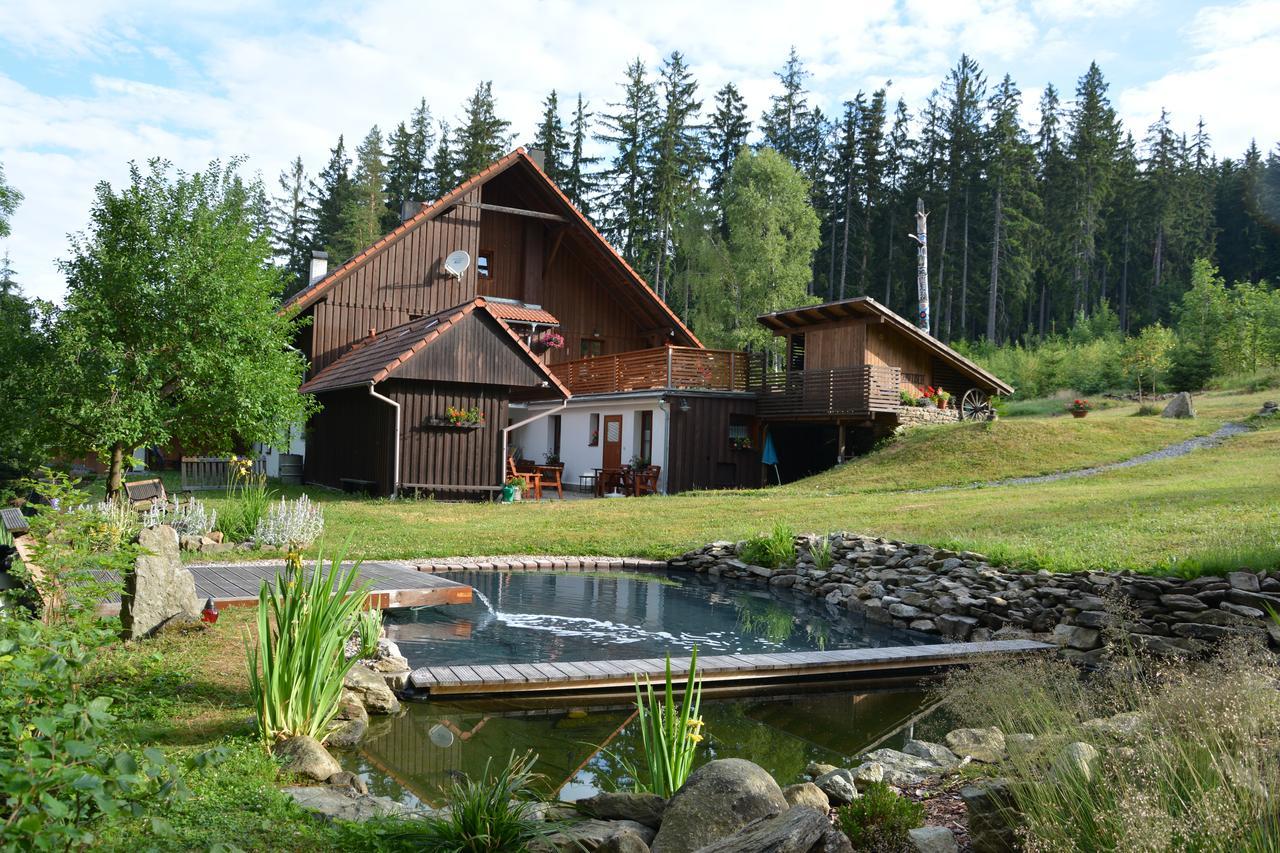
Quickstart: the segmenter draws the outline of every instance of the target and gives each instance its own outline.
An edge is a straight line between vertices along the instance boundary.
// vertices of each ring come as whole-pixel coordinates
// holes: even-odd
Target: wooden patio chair
[[[532,492],[536,500],[541,500],[541,485],[542,475],[536,471],[525,471],[519,470],[514,456],[508,458],[510,476],[518,478],[523,481],[523,491],[528,492]]]
[[[563,465],[543,465],[536,467],[536,471],[542,477],[542,485],[555,489],[560,499],[564,499],[562,478],[563,470]]]
[[[647,494],[656,494],[658,490],[658,483],[662,466],[650,466],[634,473],[634,496],[641,496]]]

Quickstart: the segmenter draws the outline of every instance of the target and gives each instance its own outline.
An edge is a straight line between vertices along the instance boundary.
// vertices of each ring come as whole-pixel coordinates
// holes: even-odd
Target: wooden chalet
[[[848,435],[882,430],[894,422],[899,386],[941,384],[956,392],[967,386],[1007,394],[1007,386],[868,298],[769,314],[759,320],[789,341],[787,371],[767,373],[760,355],[706,348],[547,177],[534,157],[520,148],[405,220],[400,226],[331,272],[321,272],[283,308],[310,318],[297,343],[311,362],[302,391],[315,394],[324,408],[307,427],[304,472],[306,481],[382,494],[415,491],[470,498],[494,492],[506,478],[508,457],[563,464],[563,483],[591,489],[598,471],[636,464],[659,470],[658,491],[759,486],[767,479],[760,452],[767,431],[777,436],[781,456],[825,458],[825,468],[858,445]],[[471,263],[455,275],[445,268],[445,258],[461,250]],[[839,436],[814,448],[808,429],[834,430]],[[451,424],[449,410],[473,412],[472,423]]]

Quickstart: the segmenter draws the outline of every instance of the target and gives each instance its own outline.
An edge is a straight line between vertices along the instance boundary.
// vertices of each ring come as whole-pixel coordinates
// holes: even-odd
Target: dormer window
[[[478,255],[476,265],[477,274],[479,278],[488,279],[492,277],[492,251],[488,250],[483,250]]]

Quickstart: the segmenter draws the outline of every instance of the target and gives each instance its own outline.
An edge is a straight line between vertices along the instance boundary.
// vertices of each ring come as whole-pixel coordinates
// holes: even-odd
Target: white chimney
[[[314,284],[327,276],[328,268],[328,262],[327,253],[323,251],[313,251],[310,266],[309,284]]]

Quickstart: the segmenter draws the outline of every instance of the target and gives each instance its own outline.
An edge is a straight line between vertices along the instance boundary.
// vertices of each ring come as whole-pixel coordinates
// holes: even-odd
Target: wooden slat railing
[[[756,389],[763,373],[763,361],[760,355],[735,351],[705,349],[685,347],[663,347],[578,360],[551,365],[551,370],[575,395],[609,393],[655,389],[679,389],[747,392]]]
[[[757,413],[762,416],[795,417],[842,415],[866,417],[873,413],[894,411],[898,406],[902,378],[900,368],[865,365],[841,368],[770,373],[765,375],[758,391]]]
[[[190,491],[226,489],[229,479],[229,459],[225,457],[181,457],[181,491]],[[258,474],[265,474],[265,458],[257,457],[253,464],[253,473]]]

